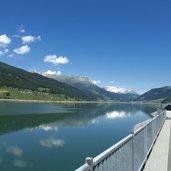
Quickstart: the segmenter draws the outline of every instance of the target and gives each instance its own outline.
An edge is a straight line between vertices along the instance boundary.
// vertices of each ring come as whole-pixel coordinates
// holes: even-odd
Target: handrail
[[[120,141],[109,148],[94,158],[88,157],[86,158],[85,163],[84,165],[74,171],[97,171],[101,170],[110,171],[124,171],[124,169],[131,171],[134,171],[141,170],[143,166],[146,161],[149,154],[153,146],[162,127],[166,119],[166,113],[164,109],[160,110],[158,110],[158,114],[153,118],[145,121],[136,125],[131,133]],[[128,162],[124,163],[120,160],[127,158]]]

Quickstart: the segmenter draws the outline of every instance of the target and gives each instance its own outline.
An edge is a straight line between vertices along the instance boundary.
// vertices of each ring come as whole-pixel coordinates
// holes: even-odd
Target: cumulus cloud
[[[6,55],[9,51],[8,49],[3,49],[1,50],[0,51],[0,56],[2,56]]]
[[[92,83],[96,85],[101,83],[100,80],[93,80]]]
[[[52,63],[56,65],[61,64],[65,64],[69,63],[69,61],[67,57],[63,57],[63,56],[58,57],[55,55],[48,55],[44,57],[44,62],[48,62]]]
[[[0,47],[4,47],[3,48],[10,44],[11,42],[11,38],[10,38],[5,34],[1,35],[0,36]]]
[[[16,146],[11,146],[7,148],[6,151],[11,154],[12,154],[17,157],[21,157],[23,154],[23,150],[20,148]]]
[[[53,71],[49,70],[44,73],[46,75],[61,75],[61,71]]]
[[[62,74],[61,71],[57,71],[56,75],[58,75],[58,76]]]
[[[53,71],[49,70],[45,72],[45,74],[50,75],[56,75],[56,71]]]
[[[20,26],[18,26],[17,31],[20,33],[25,33],[27,31],[25,30],[23,25]]]
[[[41,37],[39,36],[34,36],[28,35],[30,36],[23,36],[21,39],[23,44],[31,43],[36,41],[40,41],[41,39]]]
[[[13,50],[14,53],[15,51],[15,53],[20,55],[25,54],[29,52],[31,48],[27,45],[23,45],[25,46],[22,46]]]
[[[60,139],[50,138],[48,139],[40,140],[40,145],[44,147],[48,148],[57,147],[55,148],[59,147],[62,147],[64,144],[65,143],[64,140]]]
[[[137,93],[132,90],[126,88],[111,86],[106,86],[105,89],[110,92],[124,94],[131,93],[135,94]]]

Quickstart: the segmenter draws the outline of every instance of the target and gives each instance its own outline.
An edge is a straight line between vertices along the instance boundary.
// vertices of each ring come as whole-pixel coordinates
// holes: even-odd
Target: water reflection
[[[3,159],[0,155],[0,164],[2,164],[3,160]]]
[[[121,112],[115,111],[110,111],[112,112],[107,112],[106,115],[108,119],[124,118],[132,116],[131,115],[131,113],[130,112],[120,111]]]
[[[6,143],[8,142],[4,142],[6,141],[0,143],[0,152],[3,156],[4,157],[0,156],[0,168],[3,170],[11,170],[12,167],[14,171],[16,167],[17,170],[17,168],[22,169],[30,168],[33,166],[30,164],[28,164],[28,162],[24,160],[24,151],[21,147],[14,145],[10,145],[9,146],[10,142]]]
[[[67,104],[66,108],[71,112],[65,112],[59,113],[57,110],[54,114],[54,110],[58,105],[54,104],[53,110],[49,109],[47,114],[38,113],[34,114],[22,114],[24,115],[15,114],[9,115],[8,110],[7,115],[0,115],[0,170],[7,171],[11,170],[16,171],[22,170],[27,171],[33,170],[40,171],[45,171],[49,170],[49,165],[51,171],[59,170],[63,171],[74,170],[83,163],[86,156],[95,156],[121,139],[129,133],[131,129],[136,123],[149,118],[148,113],[154,112],[155,107],[139,105],[125,104]],[[59,108],[64,108],[64,105]],[[63,163],[67,163],[67,166]]]
[[[47,131],[54,130],[58,130],[60,126],[61,127],[65,127],[67,126],[74,127],[84,127],[89,124],[94,124],[99,122],[98,118],[101,117],[105,116],[109,119],[123,118],[131,116],[140,111],[144,112],[145,113],[150,113],[154,111],[156,107],[152,106],[137,105],[123,104],[86,104],[67,104],[68,109],[73,107],[73,105],[74,105],[75,109],[73,112],[65,113],[53,113],[43,114],[11,115],[0,115],[0,134],[3,134],[24,129],[31,129],[29,130],[37,129],[41,129]]]
[[[8,148],[7,146],[6,152],[7,152],[17,157],[21,157],[23,155],[23,151],[20,147],[14,146],[9,146]]]
[[[0,115],[9,115],[28,114],[45,114],[51,112],[49,113],[65,112],[69,110],[68,108],[64,107],[62,106],[64,105],[56,105],[49,103],[41,103],[23,102],[18,102],[4,101],[0,101]]]
[[[13,166],[20,168],[24,168],[28,165],[27,164],[25,161],[21,160],[15,159],[13,163]]]
[[[54,123],[49,123],[51,124],[43,124],[37,127],[33,128],[30,129],[32,130],[37,129],[47,131],[53,131],[51,130],[55,131],[58,131],[59,127],[58,129],[58,125],[57,127]]]
[[[50,138],[46,139],[41,139],[40,141],[40,145],[43,147],[49,148],[56,147],[57,148],[58,147],[62,147],[65,143],[66,142],[62,139],[53,138]]]

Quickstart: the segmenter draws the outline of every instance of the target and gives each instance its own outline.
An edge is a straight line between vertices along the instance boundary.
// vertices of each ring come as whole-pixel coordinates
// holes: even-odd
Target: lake
[[[18,171],[22,170],[27,171],[71,171],[81,166],[85,161],[86,156],[93,157],[104,151],[109,147],[117,142],[130,133],[134,126],[134,125],[151,117],[150,113],[156,111],[156,106],[132,104],[66,104],[40,103],[16,102],[1,102],[0,103],[0,171]]]

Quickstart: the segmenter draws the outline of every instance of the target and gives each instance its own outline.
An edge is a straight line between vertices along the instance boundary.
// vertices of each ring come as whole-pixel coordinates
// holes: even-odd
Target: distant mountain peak
[[[130,89],[126,88],[119,87],[113,86],[108,86],[104,87],[107,91],[120,94],[138,94],[136,92]]]

